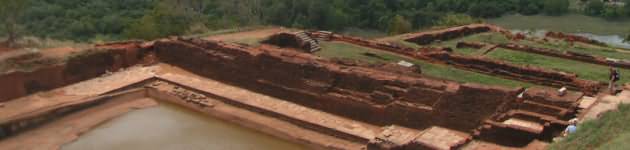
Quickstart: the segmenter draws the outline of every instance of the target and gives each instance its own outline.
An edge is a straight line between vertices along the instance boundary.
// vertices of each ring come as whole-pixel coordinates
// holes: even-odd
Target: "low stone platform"
[[[471,137],[467,135],[463,135],[451,130],[439,127],[432,127],[422,131],[393,125],[393,126],[384,127],[384,131],[379,134],[375,139],[371,140],[368,146],[368,150],[380,150],[417,149],[449,150],[458,148],[470,141]]]

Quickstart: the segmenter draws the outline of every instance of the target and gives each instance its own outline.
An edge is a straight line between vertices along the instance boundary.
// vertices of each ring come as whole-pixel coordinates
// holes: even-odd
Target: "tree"
[[[412,26],[410,22],[408,21],[403,17],[399,15],[396,15],[391,21],[389,27],[389,33],[392,35],[406,33],[411,31],[412,30]]]
[[[625,4],[623,8],[624,14],[629,17],[630,17],[630,0],[625,0],[625,2],[624,0]]]
[[[539,1],[522,0],[521,3],[520,7],[519,12],[520,13],[524,15],[533,15],[538,14],[541,10],[542,7],[540,6]]]
[[[478,23],[483,22],[479,19],[477,19],[465,14],[447,14],[434,23],[435,25],[440,26],[457,26],[475,23]]]
[[[605,7],[605,4],[600,0],[590,0],[587,5],[585,9],[585,13],[589,15],[596,16],[600,16],[602,13]]]
[[[623,16],[623,11],[620,7],[614,6],[606,6],[604,10],[602,11],[601,16],[607,19],[615,19],[620,17]]]
[[[543,4],[544,8],[543,7],[543,12],[548,15],[561,15],[568,12],[569,7],[570,3],[569,0],[545,0]]]
[[[492,1],[488,1],[488,2],[477,3],[472,5],[471,6],[468,11],[469,14],[475,17],[486,17],[484,18],[493,17],[498,17],[505,13],[506,10],[501,6],[499,2]]]
[[[7,41],[9,47],[13,47],[19,35],[18,34],[18,20],[23,14],[28,4],[28,0],[0,0],[0,20],[1,20],[7,35],[8,36]]]

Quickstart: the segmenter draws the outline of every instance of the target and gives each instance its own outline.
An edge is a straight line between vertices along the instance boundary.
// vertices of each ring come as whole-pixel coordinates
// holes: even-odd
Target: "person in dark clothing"
[[[616,94],[616,82],[620,80],[620,75],[618,70],[614,68],[611,67],[610,69],[609,84],[609,89],[611,94]]]

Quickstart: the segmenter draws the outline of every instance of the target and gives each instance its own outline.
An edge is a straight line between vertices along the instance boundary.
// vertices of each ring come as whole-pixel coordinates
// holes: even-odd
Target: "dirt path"
[[[55,58],[61,58],[69,56],[71,53],[80,51],[82,50],[78,48],[68,47],[60,47],[58,48],[54,48],[44,49],[40,51],[44,57]]]
[[[607,112],[616,110],[620,104],[630,104],[630,87],[626,87],[624,91],[623,91],[617,95],[600,95],[597,100],[593,105],[592,107],[587,109],[585,113],[581,116],[583,121],[597,119],[603,114]]]

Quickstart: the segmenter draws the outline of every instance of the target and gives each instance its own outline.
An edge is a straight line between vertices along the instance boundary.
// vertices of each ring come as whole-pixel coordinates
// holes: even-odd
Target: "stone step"
[[[561,107],[550,105],[540,103],[532,101],[525,100],[522,104],[519,105],[519,109],[528,111],[533,112],[535,112],[543,114],[561,118],[567,115],[569,111],[569,110],[566,109]]]
[[[384,127],[382,132],[374,139],[370,141],[367,149],[424,149],[447,150],[456,149],[467,143],[471,140],[471,136],[467,134],[440,127],[434,126],[421,131],[414,129],[393,125],[392,126]]]
[[[568,121],[562,120],[556,117],[529,111],[523,110],[512,110],[507,113],[506,113],[508,118],[512,118],[529,121],[542,123],[549,124],[569,125]]]
[[[511,118],[501,123],[515,129],[518,129],[527,131],[531,133],[538,134],[542,133],[545,127],[545,126],[539,123],[535,122],[528,121],[514,118]]]
[[[486,120],[484,122],[484,124],[478,134],[482,135],[485,134],[497,134],[494,132],[505,132],[507,128],[508,129],[511,129],[506,131],[519,131],[537,135],[541,134],[544,130],[545,126],[539,123],[513,118],[504,121],[500,121]]]
[[[179,84],[187,88],[189,88],[218,97],[227,103],[237,106],[241,106],[253,109],[265,115],[271,115],[309,130],[320,131],[323,133],[338,137],[355,142],[366,143],[373,138],[381,131],[380,127],[366,123],[350,119],[296,104],[286,100],[279,99],[229,85],[212,80],[174,74],[167,74],[156,77],[159,79],[170,82]]]

